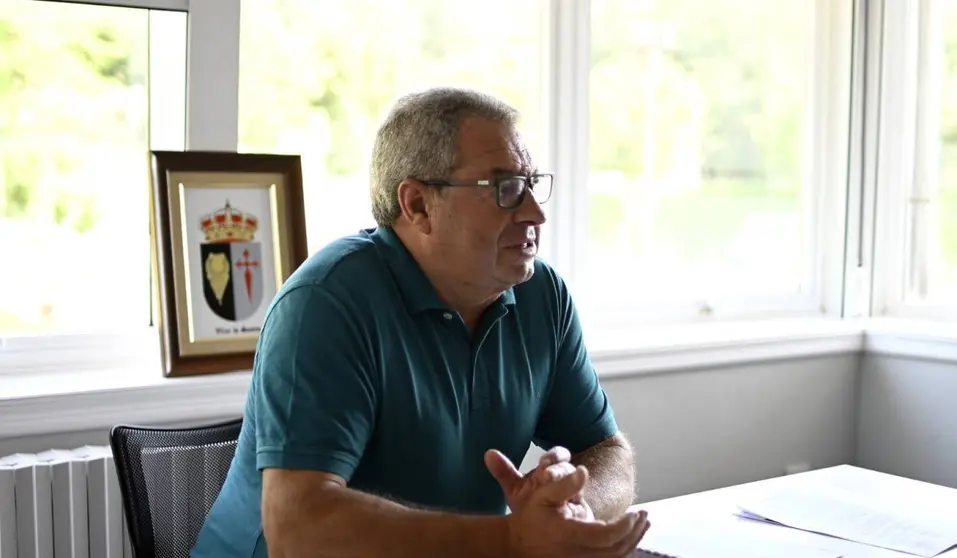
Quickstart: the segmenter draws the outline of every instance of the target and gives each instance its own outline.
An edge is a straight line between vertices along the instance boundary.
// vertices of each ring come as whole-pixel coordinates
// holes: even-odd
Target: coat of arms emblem
[[[261,264],[261,243],[254,240],[258,227],[258,220],[255,216],[236,209],[226,200],[224,207],[200,218],[200,227],[205,235],[205,242],[201,244],[201,255],[203,290],[208,307],[217,315],[229,321],[239,321],[251,317],[260,306],[263,296],[263,274]]]

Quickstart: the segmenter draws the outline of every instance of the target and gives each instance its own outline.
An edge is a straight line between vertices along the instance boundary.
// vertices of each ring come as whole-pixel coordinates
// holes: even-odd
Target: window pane
[[[637,305],[797,295],[808,290],[808,188],[805,182],[812,73],[814,2],[803,0],[704,2],[697,0],[592,0],[589,219],[584,292],[590,309],[621,307],[623,291]]]
[[[531,149],[542,155],[541,71],[542,65],[541,0],[491,0],[478,9],[474,3],[436,0],[243,0],[240,61],[240,150],[302,154],[309,243],[311,252],[340,236],[374,225],[369,202],[368,163],[375,132],[381,119],[398,95],[436,85],[457,85],[478,88],[499,96],[522,112],[522,128]]]
[[[150,324],[148,200],[148,78],[150,14],[145,10],[48,2],[0,0],[0,255],[0,334],[83,332]]]
[[[953,0],[939,0],[934,4],[940,11],[936,22],[939,26],[935,35],[940,41],[930,46],[936,50],[930,58],[938,63],[929,70],[937,75],[930,81],[939,83],[938,108],[931,115],[933,129],[939,132],[939,159],[937,180],[925,185],[930,191],[925,195],[917,196],[912,207],[914,223],[910,259],[912,268],[909,277],[908,294],[913,298],[934,303],[939,302],[952,306],[957,299],[957,3]]]

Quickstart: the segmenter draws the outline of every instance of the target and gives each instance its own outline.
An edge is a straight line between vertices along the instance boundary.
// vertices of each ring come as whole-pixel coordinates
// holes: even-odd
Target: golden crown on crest
[[[207,242],[215,243],[230,242],[243,242],[252,240],[258,228],[258,220],[255,216],[233,208],[226,199],[225,207],[203,216],[200,221],[200,228],[204,232]]]

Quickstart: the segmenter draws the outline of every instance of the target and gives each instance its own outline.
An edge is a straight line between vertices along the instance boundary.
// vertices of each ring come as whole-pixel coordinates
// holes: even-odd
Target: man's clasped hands
[[[629,510],[617,517],[607,520],[597,519],[584,496],[589,474],[585,467],[572,465],[569,450],[557,446],[543,454],[536,468],[523,475],[507,457],[495,450],[489,450],[485,455],[485,464],[502,489],[511,514],[508,518],[508,547],[516,551],[516,555],[529,558],[624,558],[633,552],[650,525],[645,511]]]

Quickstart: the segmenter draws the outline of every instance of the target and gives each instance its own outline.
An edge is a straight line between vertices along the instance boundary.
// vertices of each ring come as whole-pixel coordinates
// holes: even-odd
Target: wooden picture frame
[[[286,279],[308,257],[303,202],[301,160],[298,155],[258,154],[198,151],[152,151],[151,231],[154,253],[154,270],[157,280],[158,318],[165,376],[183,376],[251,370],[256,346],[268,306]]]

